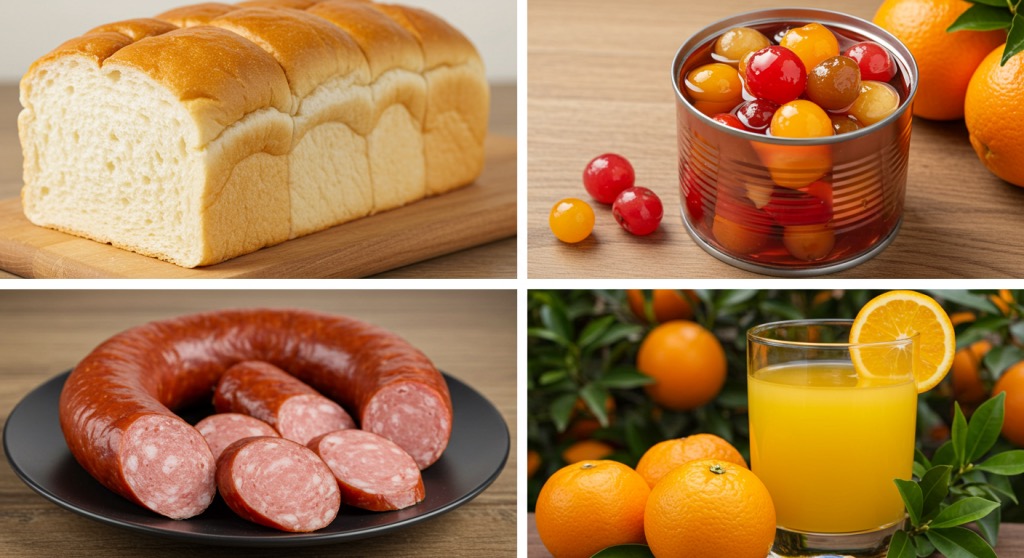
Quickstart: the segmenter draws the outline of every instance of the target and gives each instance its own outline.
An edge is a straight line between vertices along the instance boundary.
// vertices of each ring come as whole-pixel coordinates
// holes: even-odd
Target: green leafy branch
[[[1006,45],[1003,52],[1000,65],[1004,65],[1011,57],[1024,49],[1024,14],[1019,9],[1022,0],[967,0],[973,4],[947,28],[947,32],[966,30],[977,31],[1008,30]]]
[[[528,337],[549,342],[544,345],[533,345],[530,366],[530,388],[541,388],[550,401],[547,411],[558,432],[565,431],[578,401],[582,400],[589,412],[605,427],[609,422],[606,406],[609,389],[638,387],[653,381],[632,367],[622,363],[624,354],[633,348],[646,330],[642,325],[621,322],[615,315],[601,315],[592,319],[579,320],[595,312],[592,300],[584,300],[585,304],[576,304],[545,292],[533,292],[530,297],[541,325],[527,328]]]
[[[918,450],[915,457],[914,475],[918,480],[894,480],[907,510],[909,525],[893,535],[887,558],[903,558],[926,557],[937,551],[948,557],[979,558],[997,558],[993,548],[998,537],[1002,505],[1007,502],[1018,502],[1007,477],[1024,473],[1024,449],[997,453],[985,458],[996,443],[1003,423],[1005,394],[1001,393],[979,406],[969,422],[956,404],[951,439],[937,449],[931,460]],[[965,528],[975,522],[978,532]]]

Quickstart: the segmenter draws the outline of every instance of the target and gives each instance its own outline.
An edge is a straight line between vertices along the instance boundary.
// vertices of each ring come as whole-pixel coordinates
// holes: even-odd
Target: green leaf
[[[643,333],[644,329],[641,325],[632,324],[616,323],[609,328],[599,337],[593,341],[593,348],[599,348],[609,346],[617,342],[634,336],[638,337]]]
[[[985,329],[969,327],[956,334],[956,348],[958,351],[966,348],[977,342],[990,336],[991,335],[991,331]]]
[[[1005,393],[1000,393],[997,397],[989,399],[975,410],[968,427],[965,455],[967,463],[972,463],[983,456],[991,449],[998,439],[1004,418],[1004,405]]]
[[[929,526],[930,529],[940,529],[958,526],[975,521],[989,514],[993,509],[998,508],[1000,504],[983,498],[975,497],[968,497],[954,502],[949,506],[941,510],[938,515],[934,518]]]
[[[946,529],[930,529],[925,534],[928,539],[935,547],[941,553],[947,558],[998,558],[992,549],[978,534],[962,527],[955,527]]]
[[[981,463],[976,465],[975,469],[992,473],[999,475],[1018,475],[1024,473],[1024,450],[1014,450],[996,454]]]
[[[1011,345],[1005,345],[992,348],[985,356],[983,360],[983,364],[993,375],[993,379],[998,379],[1004,373],[1007,368],[1024,359],[1024,350],[1018,347]]]
[[[954,405],[955,409],[951,435],[951,438],[956,456],[956,460],[954,464],[957,468],[962,468],[966,463],[967,421],[957,401]]]
[[[648,545],[636,544],[625,544],[606,548],[591,556],[591,558],[655,558]]]
[[[919,448],[915,448],[915,457],[914,455],[915,463],[921,464],[926,470],[932,468],[932,463],[927,457]]]
[[[1000,63],[1002,67],[1009,59],[1022,50],[1024,50],[1024,16],[1021,11],[1015,14],[1012,19],[1011,26],[1008,33],[1007,40]]]
[[[1010,324],[1011,320],[1001,315],[984,316],[967,326],[964,330],[956,335],[957,350],[964,348]]]
[[[903,501],[913,526],[920,526],[923,509],[923,497],[921,489],[917,482],[900,479],[893,479],[896,485]]]
[[[642,455],[648,448],[652,444],[648,444],[642,431],[643,422],[639,420],[635,416],[626,421],[626,441],[631,453],[635,455]]]
[[[795,306],[788,302],[774,299],[766,299],[760,302],[760,312],[767,314],[774,314],[790,320],[800,319],[804,317],[803,313],[798,310]]]
[[[715,401],[720,405],[726,408],[731,409],[745,408],[748,404],[747,389],[738,387],[727,384],[725,388],[720,392]]]
[[[552,331],[544,328],[536,327],[528,328],[527,332],[528,336],[548,340],[563,346],[568,346],[571,342]]]
[[[988,295],[971,293],[964,290],[937,290],[935,291],[927,291],[934,296],[941,298],[945,301],[949,302],[953,302],[972,309],[993,314],[997,314],[1001,311],[988,299]],[[992,0],[995,1],[1005,1],[1003,0]]]
[[[703,420],[703,429],[707,432],[718,436],[728,441],[732,442],[734,439],[731,426],[721,415],[718,409],[714,406],[709,405],[698,410],[698,416],[702,416]]]
[[[1000,7],[981,4],[975,4],[964,12],[947,28],[947,32],[954,32],[964,30],[983,31],[1009,28],[1013,16],[1006,8],[1005,3]]]
[[[602,376],[597,382],[607,388],[618,388],[629,389],[653,383],[654,379],[629,366],[619,366],[611,370]]]
[[[988,543],[994,547],[996,545],[1001,521],[1001,508],[997,507],[989,514],[977,521],[978,528],[982,535]]]
[[[584,401],[591,412],[599,422],[601,426],[605,427],[609,425],[606,407],[606,402],[609,396],[607,389],[598,383],[594,382],[586,385],[581,389],[579,395]]]
[[[591,320],[583,329],[579,336],[577,343],[581,348],[585,348],[593,343],[616,321],[616,317],[612,315],[608,315],[597,319]]]
[[[914,558],[916,554],[915,550],[906,532],[902,531],[896,531],[892,536],[886,558]]]
[[[927,470],[927,467],[918,461],[914,461],[912,468],[912,475],[915,477],[920,478],[924,475]]]
[[[942,444],[935,452],[932,457],[932,465],[953,465],[956,459],[955,451],[951,439]]]
[[[1024,321],[1016,321],[1009,326],[1009,331],[1018,342],[1024,342]]]
[[[1005,496],[1009,500],[1015,504],[1019,504],[1018,500],[1015,493],[1012,485],[1007,477],[1000,475],[994,474],[989,476],[988,485],[992,490],[1001,496]]]
[[[966,0],[969,2],[976,4],[981,4],[996,7],[1000,7],[1006,10],[1007,4],[1007,0]]]
[[[543,306],[540,312],[541,320],[545,328],[561,339],[567,344],[573,338],[572,331],[572,326],[563,308],[552,304]]]
[[[923,558],[930,557],[935,551],[934,547],[925,536],[916,536],[912,538],[916,552],[918,558]]]
[[[574,393],[567,393],[555,399],[551,404],[549,410],[553,422],[554,422],[556,429],[559,433],[564,432],[568,426],[569,420],[578,396]]]
[[[547,371],[541,374],[538,381],[539,385],[544,386],[556,383],[566,378],[568,373],[564,370],[550,370],[552,371]]]
[[[934,467],[926,472],[919,482],[920,487],[922,494],[922,518],[926,518],[934,515],[939,509],[940,504],[942,503],[948,493],[949,487],[949,481],[952,471],[952,467],[948,465],[941,465]]]
[[[722,313],[724,309],[732,306],[736,306],[748,301],[753,298],[758,294],[759,290],[732,290],[730,291],[725,291],[725,294],[718,300],[717,304],[720,309],[718,313]]]

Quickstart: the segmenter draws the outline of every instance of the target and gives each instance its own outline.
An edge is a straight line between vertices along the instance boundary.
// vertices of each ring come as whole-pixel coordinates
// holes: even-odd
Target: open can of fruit
[[[912,118],[911,105],[916,90],[917,68],[910,51],[892,35],[867,21],[838,12],[803,8],[757,10],[716,22],[696,33],[679,48],[671,70],[676,97],[681,211],[685,226],[696,243],[715,257],[741,269],[777,276],[805,276],[835,272],[857,265],[882,251],[895,237],[902,220]]]

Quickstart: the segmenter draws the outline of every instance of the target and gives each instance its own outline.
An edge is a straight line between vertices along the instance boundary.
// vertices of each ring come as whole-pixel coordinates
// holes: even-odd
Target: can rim
[[[695,116],[725,133],[743,139],[752,139],[765,144],[800,146],[830,145],[860,138],[881,129],[902,117],[911,106],[918,87],[918,68],[912,53],[901,41],[887,31],[864,19],[837,11],[812,8],[776,8],[747,11],[716,21],[704,27],[692,35],[680,46],[673,60],[670,76],[677,101]],[[807,23],[816,22],[853,32],[865,38],[879,43],[887,48],[909,80],[909,90],[905,101],[891,114],[882,120],[853,132],[818,138],[780,138],[758,134],[721,125],[694,107],[685,97],[680,87],[678,78],[684,62],[701,46],[719,32],[738,25],[756,25],[782,21]]]

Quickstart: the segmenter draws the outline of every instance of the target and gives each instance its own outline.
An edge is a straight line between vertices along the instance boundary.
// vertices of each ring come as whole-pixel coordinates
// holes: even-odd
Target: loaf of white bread
[[[490,96],[482,61],[470,41],[445,21],[421,9],[355,0],[255,0],[237,4],[205,3],[174,9],[150,19],[134,19],[104,25],[68,41],[35,62],[22,79],[19,130],[24,157],[23,209],[31,222],[189,267],[208,265],[471,183],[482,170]]]

